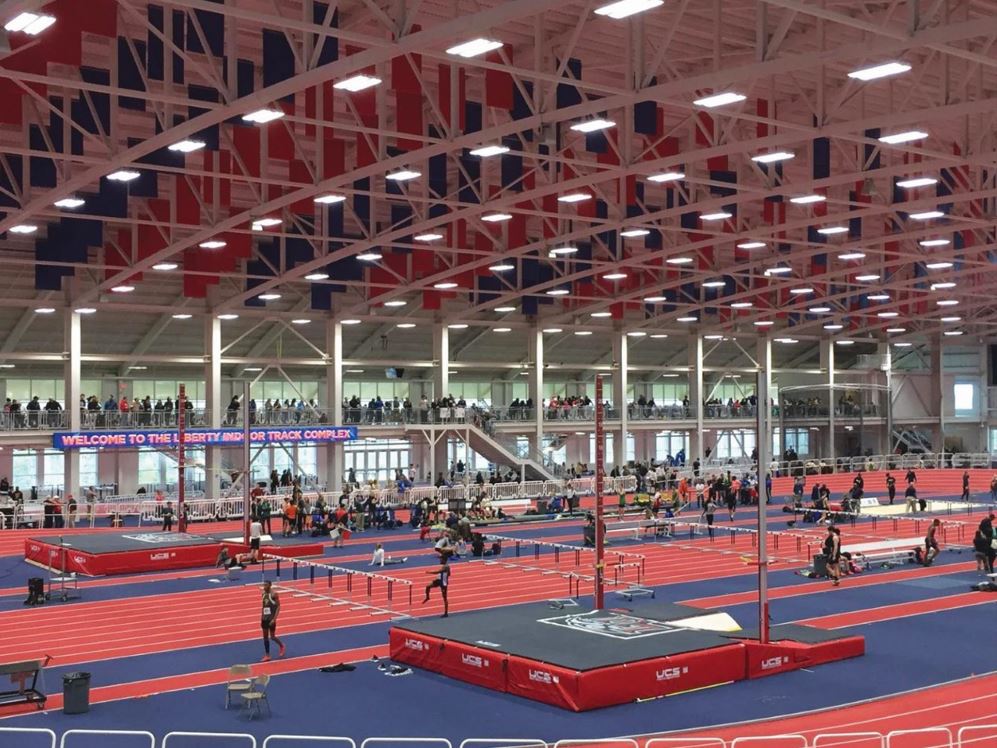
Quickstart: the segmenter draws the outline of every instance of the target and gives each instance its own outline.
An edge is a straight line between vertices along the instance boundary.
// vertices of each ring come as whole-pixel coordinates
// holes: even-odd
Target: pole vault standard
[[[186,425],[186,401],[185,384],[180,383],[179,388],[177,407],[178,441],[177,453],[178,457],[178,532],[186,532],[187,524],[185,506],[185,447]]]
[[[242,478],[244,498],[243,519],[243,542],[248,546],[250,542],[251,500],[251,482],[250,478],[251,456],[250,413],[249,409],[250,391],[250,383],[247,379],[244,383],[244,389],[242,406],[243,420],[243,474]]]
[[[757,373],[756,398],[757,403],[756,432],[758,496],[758,531],[757,554],[759,602],[758,606],[759,622],[759,641],[763,644],[769,643],[769,607],[767,574],[769,561],[767,550],[767,508],[769,499],[766,476],[766,472],[769,461],[768,455],[771,443],[771,439],[768,424],[771,414],[768,389],[768,372],[763,368]],[[768,365],[768,359],[762,363]]]
[[[595,609],[600,610],[605,608],[604,591],[604,543],[603,520],[603,494],[604,472],[604,429],[603,384],[602,375],[597,374],[595,378],[595,518],[595,546],[594,587]]]

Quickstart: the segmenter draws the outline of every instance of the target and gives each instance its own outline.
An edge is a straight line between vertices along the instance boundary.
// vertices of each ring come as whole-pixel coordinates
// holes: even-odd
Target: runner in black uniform
[[[826,561],[828,575],[832,580],[832,584],[837,587],[840,583],[839,577],[840,569],[840,534],[837,528],[833,526],[827,526],[828,533],[823,545],[823,551]]]
[[[888,492],[889,503],[891,506],[894,502],[896,494],[896,479],[887,471],[886,480],[886,484]]]
[[[286,650],[285,646],[276,635],[276,625],[280,607],[280,603],[277,593],[271,591],[272,583],[268,580],[263,583],[261,628],[262,626],[265,654],[261,661],[265,662],[270,660],[270,639],[279,645],[279,657],[283,657]]]
[[[970,499],[970,476],[968,471],[964,471],[962,478],[962,491],[961,500],[967,503]]]
[[[444,612],[442,617],[448,617],[448,594],[449,578],[451,571],[445,556],[441,567],[425,572],[428,574],[439,576],[426,586],[423,604],[429,601],[431,589],[439,587],[444,605]]]
[[[939,545],[936,536],[937,528],[941,525],[940,520],[936,518],[929,526],[927,532],[925,539],[925,548],[924,565],[929,566],[940,551]]]

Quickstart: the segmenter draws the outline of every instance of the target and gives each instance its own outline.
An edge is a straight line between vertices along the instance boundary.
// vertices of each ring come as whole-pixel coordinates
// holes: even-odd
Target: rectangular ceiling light
[[[595,9],[595,14],[604,16],[618,20],[659,7],[664,4],[664,0],[620,0]]]
[[[950,261],[938,261],[936,262],[926,263],[925,267],[931,270],[948,269],[953,267],[954,263]]]
[[[470,155],[482,158],[487,158],[503,154],[509,152],[511,148],[501,145],[488,145],[470,151]]]
[[[652,175],[647,177],[648,181],[656,183],[664,183],[674,181],[678,181],[684,179],[686,175],[682,172],[674,171],[670,171]]]
[[[927,220],[945,217],[943,212],[935,210],[929,211],[909,214],[909,218],[916,220]]]
[[[933,239],[923,240],[919,242],[920,246],[925,247],[934,247],[945,246],[950,244],[950,240],[944,239]]]
[[[792,159],[795,157],[794,153],[782,151],[760,154],[752,157],[751,160],[758,163],[767,164]]]
[[[285,116],[285,111],[277,109],[261,109],[246,114],[242,116],[241,120],[257,124],[265,124],[281,118]]]
[[[439,240],[444,238],[442,234],[438,233],[430,232],[417,235],[418,236],[413,237],[415,241],[425,242],[429,242]]]
[[[865,258],[866,254],[862,252],[850,252],[846,253],[843,253],[838,256],[838,260],[847,261],[859,260]]]
[[[840,234],[845,233],[849,231],[848,227],[842,226],[833,226],[829,227],[825,227],[817,229],[817,233],[827,236]]]
[[[928,186],[938,183],[939,179],[933,177],[917,177],[899,181],[895,184],[898,187],[907,189]]]
[[[761,241],[749,241],[747,242],[739,243],[737,246],[739,249],[748,250],[764,248],[766,245],[766,243]]]
[[[811,195],[807,195],[790,198],[791,203],[800,205],[816,203],[822,202],[826,200],[825,195],[813,194]]]
[[[186,139],[168,146],[168,150],[175,152],[188,153],[196,151],[205,147],[207,143],[201,141]]]
[[[30,234],[35,232],[39,229],[37,225],[27,224],[21,224],[10,227],[9,232],[16,234]]]
[[[611,128],[615,126],[615,122],[608,120],[599,118],[597,119],[589,120],[572,125],[570,129],[577,132],[585,133],[589,133]]]
[[[344,90],[350,92],[358,92],[380,84],[382,80],[376,77],[362,74],[358,74],[332,84],[333,88],[339,90]]]
[[[84,199],[73,197],[69,197],[58,200],[54,204],[55,207],[73,209],[81,207],[86,203]]]
[[[927,133],[917,130],[906,131],[883,136],[878,139],[881,142],[887,144],[900,144],[923,139],[928,137]]]
[[[406,169],[403,169],[387,174],[385,178],[392,181],[409,181],[417,178],[421,176],[421,172]]]
[[[725,211],[720,211],[712,213],[705,213],[700,215],[700,219],[703,221],[712,221],[725,220],[733,217],[732,214]]]
[[[5,25],[5,30],[13,32],[23,32],[33,36],[40,33],[50,26],[55,23],[55,17],[49,15],[26,12],[22,12]]]
[[[500,41],[486,39],[484,38],[477,38],[457,45],[446,50],[447,54],[468,58],[476,57],[491,51],[501,48],[504,44]]]
[[[629,229],[620,232],[620,236],[626,238],[633,238],[645,236],[649,235],[650,231],[646,229]]]
[[[733,92],[725,92],[698,99],[693,102],[695,105],[707,108],[713,108],[743,101],[747,98],[745,95]]]
[[[890,62],[849,72],[848,77],[854,79],[864,81],[869,81],[904,73],[910,71],[912,67],[908,64],[899,62]]]
[[[107,179],[114,181],[127,182],[133,181],[141,176],[139,172],[130,170],[123,169],[110,173],[112,174],[107,175]]]
[[[587,193],[570,193],[558,197],[557,200],[564,203],[576,203],[591,199],[592,195]]]
[[[319,196],[314,198],[313,202],[320,204],[334,204],[346,201],[346,197],[342,195],[332,194]]]
[[[226,242],[221,240],[207,240],[209,241],[202,242],[198,245],[200,248],[207,249],[218,249],[222,248],[226,246]]]
[[[279,225],[282,221],[282,219],[276,218],[262,218],[254,221],[254,225],[258,225],[262,227],[269,227]]]
[[[494,214],[483,215],[481,218],[482,221],[492,223],[503,222],[511,219],[513,215],[506,213],[492,213]]]
[[[694,262],[694,259],[691,257],[674,257],[666,259],[667,264],[679,265],[690,264]]]

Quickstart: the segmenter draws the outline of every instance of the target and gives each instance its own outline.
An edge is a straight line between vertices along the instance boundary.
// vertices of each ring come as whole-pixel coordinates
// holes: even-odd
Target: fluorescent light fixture
[[[32,234],[38,230],[38,226],[30,224],[20,224],[10,227],[9,232],[16,234]]]
[[[573,246],[565,246],[561,247],[553,248],[549,251],[549,256],[553,256],[566,255],[573,254],[578,252],[578,248]]]
[[[796,288],[789,289],[789,294],[800,295],[805,295],[814,293],[814,289],[811,287],[800,287]]]
[[[572,125],[570,129],[577,132],[586,133],[596,132],[614,127],[616,123],[610,120],[599,118],[589,120]]]
[[[902,348],[912,347],[913,343],[909,342],[897,342],[893,344],[895,347]]]
[[[565,203],[576,203],[588,200],[592,198],[592,195],[588,193],[579,192],[577,193],[571,193],[557,197],[557,201]]]
[[[37,314],[51,314],[55,312],[55,309],[50,307],[40,307],[33,310]]]
[[[683,316],[676,319],[677,322],[688,323],[697,322],[699,317],[693,316]]]
[[[664,4],[664,0],[620,0],[595,9],[595,14],[605,16],[617,20],[623,19],[632,15],[659,7]]]
[[[956,282],[940,282],[931,284],[930,290],[934,291],[939,290],[945,290],[953,288],[956,286]]]
[[[343,202],[347,199],[345,195],[331,194],[323,195],[314,198],[313,202],[320,204],[334,204]]]
[[[200,243],[198,246],[204,249],[218,249],[222,248],[226,246],[226,242],[221,240],[211,240]]]
[[[945,213],[941,211],[934,210],[909,214],[909,218],[916,220],[930,220],[944,217]]]
[[[765,164],[778,162],[792,159],[796,156],[793,152],[780,151],[768,153],[760,154],[752,157],[751,160],[755,162]]]
[[[895,182],[897,187],[908,189],[917,188],[936,184],[939,180],[933,177],[916,177]]]
[[[348,369],[344,372],[350,374],[360,374],[364,373],[365,369]]]
[[[910,71],[912,67],[908,64],[899,62],[889,62],[866,68],[855,70],[848,73],[848,77],[862,81],[869,81],[904,73]]]
[[[889,327],[891,328],[886,328],[885,333],[895,334],[902,333],[906,332],[906,328],[900,327]]]
[[[793,269],[789,266],[782,265],[769,268],[764,271],[764,275],[768,276],[782,274],[791,273]]]
[[[834,342],[838,345],[844,346],[853,345],[855,341],[851,340],[847,340],[841,339],[843,340],[837,340]]]
[[[33,36],[39,34],[50,26],[55,23],[56,19],[50,15],[27,12],[22,12],[5,25],[5,30],[13,32],[22,32]]]
[[[191,319],[192,315],[188,313],[179,313],[171,315],[173,319],[182,320]]]
[[[358,74],[332,84],[334,89],[343,90],[350,92],[358,92],[374,86],[378,85],[382,82],[380,78],[363,74]]]
[[[745,309],[753,307],[753,302],[742,301],[744,302],[734,302],[729,305],[733,309]]]
[[[588,336],[592,335],[592,331],[584,330],[579,330],[574,332],[574,335],[579,336]]]
[[[361,319],[350,318],[348,319],[344,319],[340,321],[341,324],[346,325],[356,325],[361,324]]]
[[[134,291],[135,287],[131,285],[123,285],[125,284],[111,287],[111,291],[115,293],[129,293]]]
[[[416,241],[425,242],[429,242],[439,240],[444,238],[442,234],[430,232],[418,235],[412,238]]]
[[[885,311],[877,313],[877,316],[881,318],[895,318],[899,316],[899,313],[894,311]]]
[[[825,227],[817,229],[817,233],[821,234],[826,236],[835,235],[846,233],[849,231],[848,227],[842,226],[832,226],[830,227]]]
[[[667,297],[662,295],[657,295],[653,296],[648,296],[643,299],[644,303],[659,303],[667,301]],[[601,312],[599,313],[593,313],[592,317],[593,316],[610,316],[610,312]]]
[[[259,300],[266,301],[277,300],[281,298],[281,294],[277,293],[265,293],[261,294],[257,297]]]
[[[950,240],[938,238],[939,239],[932,239],[922,240],[919,242],[920,246],[925,247],[931,247],[946,246],[950,244]]]
[[[943,316],[939,320],[945,323],[952,323],[960,321],[963,319],[959,316]]]
[[[685,173],[676,171],[668,171],[648,176],[646,180],[656,183],[664,183],[681,180],[685,178]]]
[[[127,182],[133,181],[141,176],[140,172],[124,169],[113,172],[107,175],[107,179],[112,181]]]
[[[305,325],[310,324],[311,320],[306,318],[299,318],[295,319],[291,319],[291,323],[295,325]]]
[[[717,279],[715,280],[711,280],[705,281],[701,283],[702,287],[707,288],[722,288],[726,286],[726,281]]]
[[[448,329],[455,329],[457,330],[466,329],[470,326],[465,323],[456,323],[448,325]]]
[[[646,236],[650,234],[650,230],[644,229],[629,229],[620,232],[620,236],[626,238],[634,238],[639,237]]]
[[[482,221],[492,223],[502,222],[510,220],[513,216],[507,213],[492,213],[494,214],[483,215],[481,218]]]
[[[544,328],[541,332],[548,334],[554,334],[563,332],[562,328],[553,327],[551,328]]]
[[[162,271],[170,271],[174,270],[178,268],[178,264],[173,262],[162,262],[154,265],[152,267],[153,270]]]
[[[694,262],[694,258],[683,256],[678,257],[674,257],[666,259],[666,264],[681,265],[690,264]]]
[[[589,315],[594,318],[606,318],[611,317],[612,312],[604,311],[597,312],[593,312]],[[647,301],[647,299],[644,300]]]
[[[376,261],[382,259],[382,254],[375,252],[367,252],[356,255],[356,259],[360,261],[371,262]]]
[[[868,282],[878,280],[881,276],[877,274],[862,274],[855,276],[855,280],[861,282]]]
[[[959,304],[958,300],[952,299],[945,299],[936,301],[937,306],[953,306]]]
[[[402,169],[388,174],[384,177],[389,180],[398,182],[409,181],[421,177],[421,172],[408,169]]]
[[[818,314],[822,314],[831,312],[831,307],[825,306],[816,306],[808,309],[808,313]]]
[[[383,306],[391,308],[397,308],[402,307],[407,305],[407,301],[398,299],[400,300],[391,300],[384,302]]]
[[[716,94],[695,100],[693,103],[698,106],[709,108],[713,108],[743,101],[747,98],[745,95],[734,92],[723,92],[725,93]]]
[[[838,259],[844,261],[848,261],[859,260],[865,258],[866,254],[862,252],[849,252],[838,255]]]
[[[881,142],[887,144],[901,144],[923,139],[928,137],[928,133],[917,130],[910,130],[883,136],[878,139]]]
[[[554,288],[556,289],[551,289],[545,292],[547,295],[556,296],[561,296],[566,295],[570,293],[570,289],[558,288]]]
[[[775,338],[774,341],[779,343],[786,344],[795,344],[799,342],[798,339],[793,338],[789,337],[781,337],[779,338]]]
[[[646,337],[648,333],[644,331],[630,331],[625,334],[629,337]]]
[[[204,148],[207,144],[203,141],[186,139],[168,146],[168,150],[176,152],[187,153],[193,152]]]
[[[507,333],[511,331],[511,328],[507,327],[496,327],[498,328],[493,328],[493,332],[498,333]]]
[[[835,331],[843,329],[844,325],[837,323],[830,323],[823,325],[823,328],[830,331]]]
[[[270,109],[264,108],[246,114],[242,116],[242,120],[248,122],[256,124],[265,124],[281,118],[285,116],[285,112],[280,109]]]
[[[500,41],[481,38],[477,38],[446,49],[447,54],[468,58],[476,57],[502,47],[503,43]]]
[[[216,315],[219,320],[228,321],[237,319],[240,315],[233,313],[227,313],[223,314]]]
[[[329,277],[328,273],[318,272],[313,272],[315,273],[310,273],[304,276],[305,280],[314,281],[319,281],[328,279]]]
[[[470,155],[476,156],[482,158],[489,158],[509,152],[511,149],[503,145],[488,145],[470,151]]]
[[[503,306],[499,307],[496,307],[494,311],[498,313],[508,313],[516,311],[516,307],[510,306]]]
[[[803,205],[817,203],[826,201],[826,197],[824,195],[816,194],[811,194],[809,195],[803,195],[790,198],[791,203],[799,205]]]
[[[133,365],[128,367],[129,370],[147,370],[148,367],[144,365]]]
[[[753,323],[754,326],[759,327],[769,327],[775,325],[774,321],[768,320],[758,320]]]
[[[946,336],[961,336],[963,333],[963,331],[956,330],[953,330],[949,331],[945,331],[942,333]]]
[[[888,301],[891,297],[887,294],[870,294],[872,295],[867,295],[867,299],[874,301]]]
[[[502,272],[514,270],[515,266],[511,264],[507,263],[500,263],[495,265],[489,266],[489,270],[495,272]]]
[[[745,250],[759,249],[765,247],[767,243],[760,241],[749,241],[737,244],[737,248]]]
[[[400,323],[395,326],[400,329],[411,329],[416,327],[416,323]]]
[[[925,266],[928,269],[933,270],[948,269],[953,267],[954,263],[950,261],[937,261],[935,262],[926,263]]]
[[[614,273],[609,273],[602,276],[603,279],[612,281],[625,279],[627,276],[627,274],[623,272],[612,272]]]
[[[668,334],[662,333],[650,334],[651,339],[665,339],[669,337]],[[679,376],[676,374],[664,374],[660,376],[667,377],[672,377]]]
[[[69,197],[58,200],[54,204],[55,207],[70,209],[78,208],[86,204],[84,199],[73,197]]]
[[[705,221],[713,221],[724,220],[734,217],[731,213],[724,211],[716,211],[718,212],[700,214],[700,220]]]
[[[278,225],[282,223],[282,219],[270,217],[263,218],[257,219],[253,222],[255,227],[257,225],[261,227],[270,227]]]
[[[451,281],[444,281],[433,284],[435,289],[443,290],[447,290],[452,289],[458,287],[458,283]]]
[[[244,367],[244,371],[249,372],[259,372],[263,370],[263,367]]]

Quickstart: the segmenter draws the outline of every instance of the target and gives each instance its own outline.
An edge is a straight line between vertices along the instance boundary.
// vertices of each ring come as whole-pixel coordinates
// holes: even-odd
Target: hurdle
[[[394,621],[413,617],[413,581],[405,579],[313,561],[295,559],[269,554],[261,554],[261,580],[266,581],[266,564],[268,560],[274,561],[274,587],[295,597],[309,598],[318,602],[326,601],[332,606],[348,605],[351,611],[368,610],[371,616],[387,615]],[[318,593],[321,577],[325,577],[325,589]],[[290,567],[286,582],[282,584],[282,571],[286,571]]]

